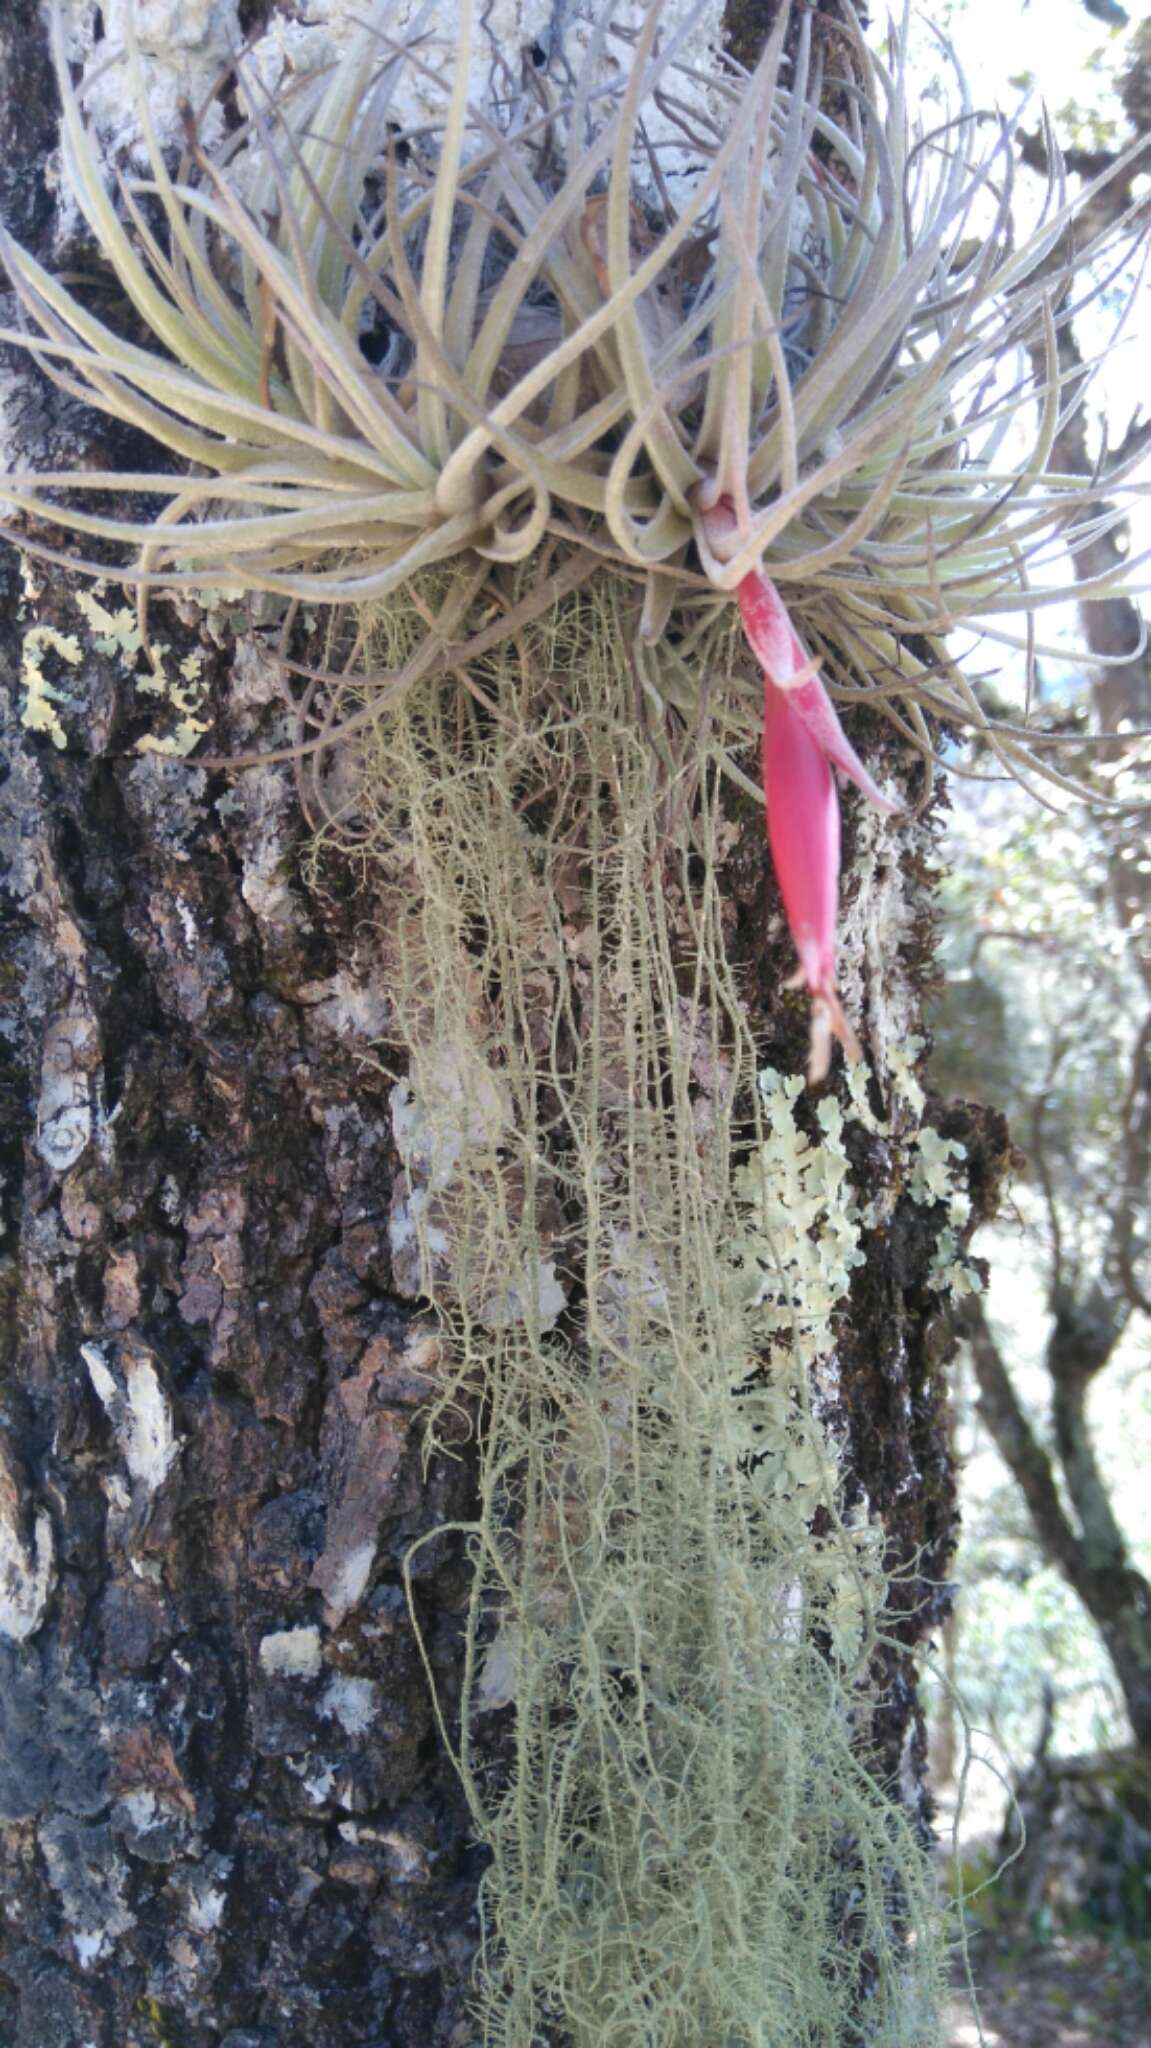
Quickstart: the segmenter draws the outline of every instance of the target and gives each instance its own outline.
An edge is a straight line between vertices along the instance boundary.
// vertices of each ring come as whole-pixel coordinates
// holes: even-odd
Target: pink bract
[[[846,737],[827,692],[793,628],[779,593],[763,571],[753,571],[738,585],[737,594],[745,635],[764,673],[763,776],[769,841],[775,873],[800,963],[799,980],[807,987],[813,1002],[808,1078],[814,1083],[828,1073],[832,1041],[838,1039],[851,1059],[860,1057],[858,1042],[843,1012],[835,986],[840,835],[839,799],[831,766],[839,767],[876,806],[890,813],[900,807],[881,792]]]
[[[806,985],[813,1002],[808,1079],[817,1082],[829,1071],[832,1040],[838,1039],[851,1059],[860,1057],[858,1041],[842,1010],[835,985],[841,813],[833,766],[847,776],[873,804],[889,814],[901,807],[881,791],[848,740],[818,672],[818,665],[802,646],[778,590],[763,570],[755,569],[741,580],[736,591],[744,633],[764,675],[763,778],[769,841],[775,873],[800,964],[797,984]],[[733,497],[725,494],[699,512],[708,543],[720,557],[732,553],[740,530]]]

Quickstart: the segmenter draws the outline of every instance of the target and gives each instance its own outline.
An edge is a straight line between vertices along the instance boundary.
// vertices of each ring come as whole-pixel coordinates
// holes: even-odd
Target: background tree
[[[1048,1428],[1037,1428],[1011,1376],[1008,1355],[980,1297],[963,1310],[982,1417],[1023,1493],[1040,1545],[1083,1602],[1108,1645],[1136,1740],[1146,1747],[1149,1653],[1146,1635],[1147,1590],[1101,1472],[1088,1405],[1093,1389],[1140,1313],[1147,1213],[1147,991],[1115,900],[1112,844],[1107,829],[1078,815],[1071,822],[1018,818],[984,850],[968,838],[949,941],[952,990],[941,1019],[940,1068],[957,1087],[975,1087],[1007,1109],[1025,1162],[1028,1230],[1041,1264],[1048,1325],[1043,1354],[1052,1399]]]
[[[1098,787],[1125,793],[1132,808],[1113,822],[1076,815],[1071,826],[985,807],[979,826],[963,834],[948,947],[951,982],[940,1025],[940,1078],[1006,1108],[1039,1207],[1027,1211],[1043,1251],[1048,1328],[1043,1355],[1052,1390],[1048,1428],[1037,1427],[1018,1391],[1003,1344],[980,1299],[964,1308],[982,1416],[1022,1492],[1041,1548],[1082,1600],[1108,1647],[1137,1744],[1146,1749],[1151,1658],[1149,1591],[1102,1475],[1088,1410],[1092,1389],[1147,1309],[1148,1140],[1151,1099],[1148,1059],[1151,881],[1139,805],[1146,802],[1146,748],[1133,736],[1151,725],[1151,672],[1138,605],[1129,596],[1084,603],[1079,619],[1088,661],[1080,700],[1060,688],[1051,701],[1068,723],[1118,735],[1112,748],[1092,750]],[[1151,40],[1145,23],[1134,30],[1116,80],[1112,123],[1063,110],[1067,165],[1074,175],[1093,175],[1128,150],[1131,181],[1146,175]],[[1118,435],[1086,404],[1062,427],[1054,453],[1060,468],[1099,480],[1102,505],[1109,472],[1147,446],[1150,429],[1138,410]],[[1132,552],[1132,534],[1120,523],[1074,554],[1075,574],[1085,583]],[[1061,332],[1060,361],[1070,381],[1081,375],[1091,343],[1071,324]],[[1047,170],[1047,145],[1037,129],[1023,137],[1022,158],[1032,170]]]

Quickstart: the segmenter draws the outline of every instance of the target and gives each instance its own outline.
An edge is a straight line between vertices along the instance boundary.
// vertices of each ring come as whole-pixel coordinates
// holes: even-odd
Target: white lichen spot
[[[91,1115],[85,1104],[73,1103],[55,1110],[37,1131],[36,1148],[47,1165],[58,1175],[66,1173],[75,1163],[86,1148],[91,1135]]]
[[[149,1497],[157,1492],[167,1477],[182,1447],[174,1429],[171,1407],[150,1356],[142,1349],[126,1349],[122,1369],[115,1372],[98,1346],[87,1342],[80,1348],[92,1385],[106,1412],[134,1487]]]
[[[7,1475],[0,1473],[0,1635],[16,1643],[28,1640],[41,1625],[54,1581],[54,1549],[51,1520],[46,1510],[40,1509],[36,1514],[30,1542],[26,1541],[20,1525],[18,1496],[4,1481]]]
[[[299,1000],[308,1005],[324,1026],[339,1036],[371,1042],[383,1039],[389,1025],[391,1010],[384,988],[369,976],[358,976],[345,968],[323,981],[304,984],[299,991]]]
[[[299,915],[299,902],[292,892],[294,811],[290,778],[277,768],[267,767],[250,770],[217,800],[215,808],[238,842],[242,863],[241,892],[249,908],[262,923],[279,928],[294,925]]]
[[[405,1168],[393,1185],[389,1230],[397,1287],[410,1294],[433,1292],[441,1281],[464,1293],[472,1314],[489,1329],[504,1329],[520,1322],[541,1332],[551,1330],[566,1307],[566,1291],[545,1242],[537,1259],[526,1253],[518,1263],[493,1253],[488,1224],[504,1204],[519,1209],[526,1193],[522,1182],[509,1175],[505,1147],[516,1129],[511,1096],[505,1076],[488,1063],[481,1048],[462,1035],[441,1039],[424,1053],[409,1078],[396,1084],[390,1096],[393,1131]]]
[[[177,895],[175,899],[175,910],[182,929],[185,944],[190,953],[195,953],[198,943],[198,932],[194,915],[190,906],[184,897]]]
[[[93,28],[94,7],[72,0],[69,23],[72,56],[89,64],[83,98],[110,160],[127,148],[142,162],[141,123],[131,69],[125,55],[130,27],[136,39],[149,114],[161,144],[176,144],[183,135],[179,104],[184,97],[196,106],[205,101],[243,40],[236,0],[103,0],[104,39],[94,45]],[[203,140],[212,143],[222,122],[218,108],[213,109],[206,122]]]
[[[922,1798],[922,1789],[916,1755],[917,1727],[916,1718],[911,1716],[904,1731],[899,1766],[899,1782],[901,1795],[906,1806],[913,1809],[918,1806]]]
[[[364,1678],[339,1675],[331,1680],[320,1700],[320,1712],[325,1718],[336,1719],[348,1736],[357,1736],[366,1732],[379,1713],[378,1689],[373,1681]]]
[[[506,1090],[475,1047],[462,1041],[438,1047],[421,1065],[418,1089],[409,1081],[401,1081],[393,1088],[390,1100],[395,1141],[406,1166],[436,1190],[448,1185],[464,1151],[495,1148],[507,1127],[511,1112]]]
[[[665,1325],[672,1310],[667,1278],[655,1256],[638,1234],[613,1224],[609,1231],[612,1253],[611,1263],[604,1266],[599,1277],[597,1308],[603,1328],[622,1340],[638,1315],[651,1320],[656,1326]]]
[[[477,1686],[477,1702],[481,1711],[494,1711],[512,1703],[516,1696],[516,1673],[519,1645],[519,1629],[515,1622],[502,1617],[496,1635],[485,1652]]]
[[[39,1155],[56,1175],[68,1172],[88,1146],[94,1131],[90,1072],[99,1062],[99,1042],[93,1021],[85,1008],[76,1005],[53,1020],[45,1033],[35,1143]]]
[[[531,1276],[525,1275],[523,1281],[510,1283],[498,1292],[488,1296],[483,1305],[482,1318],[488,1329],[502,1329],[523,1322],[545,1333],[552,1330],[567,1304],[567,1298],[553,1259],[540,1257]]]
[[[229,699],[232,710],[251,710],[282,702],[282,671],[272,652],[261,639],[249,632],[240,637],[246,621],[236,613],[234,601],[229,601],[223,594],[204,589],[198,594],[207,612],[207,626],[231,651]]]
[[[423,1187],[409,1187],[404,1176],[397,1179],[389,1216],[389,1243],[393,1263],[397,1268],[397,1283],[403,1292],[414,1295],[424,1291],[423,1262],[448,1257],[450,1247],[447,1233],[428,1218],[428,1196]]]
[[[325,1766],[316,1776],[302,1781],[305,1794],[314,1805],[319,1806],[325,1804],[331,1796],[336,1784],[336,1776],[331,1766]]]
[[[189,1893],[188,1921],[197,1931],[206,1934],[214,1932],[221,1924],[228,1897],[224,1890],[208,1887],[198,1893]]]
[[[80,1346],[82,1359],[87,1367],[93,1388],[106,1412],[110,1412],[119,1395],[119,1390],[115,1376],[108,1366],[103,1353],[95,1343],[86,1343]]]
[[[129,1359],[126,1370],[128,1413],[123,1442],[125,1461],[131,1478],[149,1493],[156,1492],[165,1479],[179,1453],[180,1443],[173,1430],[171,1409],[151,1361],[143,1354]]]
[[[318,1677],[322,1668],[322,1657],[320,1631],[317,1626],[306,1626],[269,1633],[262,1638],[258,1651],[261,1668],[267,1675],[307,1680]]]
[[[138,1834],[145,1834],[155,1825],[159,1811],[159,1803],[155,1793],[145,1788],[136,1788],[121,1795],[117,1804],[120,1812]]]
[[[367,1588],[375,1560],[377,1545],[374,1539],[368,1539],[351,1550],[343,1559],[326,1587],[326,1604],[330,1621],[334,1627],[357,1607]]]
[[[114,1515],[122,1517],[127,1515],[131,1507],[131,1493],[123,1478],[117,1473],[103,1475],[101,1483],[102,1490]]]
[[[124,1901],[129,1870],[106,1825],[85,1823],[58,1807],[46,1814],[38,1827],[38,1843],[50,1885],[59,1897],[61,1911],[82,1966],[87,1968],[110,1951],[115,1942],[135,1925],[135,1917]]]

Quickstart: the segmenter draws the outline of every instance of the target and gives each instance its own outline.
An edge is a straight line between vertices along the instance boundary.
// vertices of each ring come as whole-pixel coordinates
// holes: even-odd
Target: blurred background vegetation
[[[1032,685],[1069,748],[1064,765],[1123,808],[1045,810],[977,760],[977,778],[952,777],[942,944],[943,984],[932,1015],[934,1088],[1004,1112],[1018,1160],[1001,1217],[973,1246],[990,1268],[986,1290],[963,1306],[963,1341],[954,1365],[956,1451],[962,1467],[963,1537],[953,1571],[960,1591],[930,1689],[932,1756],[944,1819],[954,1816],[965,1764],[970,1761],[958,1831],[965,1882],[975,1885],[1009,1854],[1016,1860],[967,1912],[987,2043],[1151,2048],[1151,849],[1147,731],[1151,726],[1151,661],[1135,603],[1072,606],[1056,625],[1070,660],[1039,659]],[[1071,173],[1090,176],[1134,142],[1140,146],[1111,203],[1151,193],[1151,22],[1109,0],[1038,0],[1004,11],[983,0],[956,1],[942,18],[983,100],[1011,109],[1027,86],[1048,102]],[[1133,251],[1133,269],[1108,290],[1134,294],[1128,341],[1112,351],[1087,403],[1061,439],[1059,467],[1105,480],[1117,457],[1151,445],[1151,303]],[[1071,377],[1101,344],[1097,312],[1078,324],[1063,361]],[[1151,548],[1151,517],[1101,544],[1136,557]],[[954,2048],[979,2040],[979,2024],[959,1998],[950,2020]],[[1038,115],[1021,137],[1022,162],[1042,171],[1046,148]],[[1022,676],[1005,669],[989,685],[1018,702]],[[1088,550],[1075,567],[1083,581],[1106,565]],[[985,649],[971,660],[987,676]]]

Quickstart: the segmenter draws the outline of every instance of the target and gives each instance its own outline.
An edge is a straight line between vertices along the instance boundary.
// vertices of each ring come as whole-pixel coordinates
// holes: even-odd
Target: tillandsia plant
[[[475,1432],[478,1505],[460,1534],[472,1569],[458,1703],[442,1719],[487,1854],[476,1997],[488,2048],[559,2038],[577,2048],[936,2048],[943,1947],[931,1865],[913,1811],[875,1771],[895,1601],[881,1527],[840,1470],[842,1305],[884,1219],[876,1191],[853,1186],[850,1153],[875,1142],[908,1200],[948,1214],[924,1288],[957,1284],[962,1211],[896,1029],[817,1101],[765,1063],[720,881],[745,756],[761,735],[773,856],[813,1015],[813,1073],[851,1033],[835,990],[839,772],[892,808],[849,743],[832,700],[873,705],[931,763],[932,717],[976,728],[1014,773],[1060,779],[1025,728],[993,726],[944,642],[961,619],[1009,640],[1004,615],[1053,598],[1031,584],[1044,550],[1097,532],[1092,492],[1046,467],[1059,420],[1083,395],[1060,380],[1055,304],[1071,307],[1062,252],[1076,214],[1058,179],[1033,239],[1011,239],[1012,124],[979,121],[965,95],[925,133],[908,119],[906,20],[882,61],[845,5],[835,20],[783,5],[756,71],[697,63],[698,17],[568,18],[565,63],[478,90],[474,7],[399,33],[385,4],[331,69],[267,90],[242,62],[219,146],[204,108],[186,110],[182,160],[171,165],[152,126],[139,58],[128,48],[147,166],[107,192],[54,7],[67,179],[130,308],[105,319],[6,236],[0,250],[28,317],[17,339],[70,391],[153,438],[165,454],[154,470],[7,477],[19,545],[51,554],[41,521],[99,544],[80,565],[153,592],[225,589],[334,608],[325,668],[284,660],[299,682],[291,757],[324,845],[357,848],[385,954],[398,1174],[389,1221],[393,1285],[434,1309],[441,1341],[428,1441]],[[155,499],[155,520],[86,508],[91,491]],[[1002,360],[1040,335],[1046,374],[1003,381]],[[498,1755],[483,1740],[484,1716],[512,1708]],[[1124,233],[1072,260],[1106,264]]]
[[[148,340],[130,339],[1,232],[0,253],[32,325],[13,333],[69,391],[148,434],[167,452],[166,466],[137,474],[43,473],[4,480],[27,549],[39,518],[120,551],[76,566],[155,588],[215,589],[356,606],[382,600],[431,564],[467,561],[473,594],[510,565],[547,554],[538,603],[605,567],[642,588],[635,651],[682,645],[736,592],[745,617],[779,616],[767,676],[766,775],[775,792],[772,847],[816,1015],[814,1071],[824,1068],[829,1027],[849,1041],[833,986],[834,798],[800,734],[858,780],[822,684],[873,703],[930,762],[935,745],[927,715],[979,732],[1011,773],[1062,784],[1044,734],[990,719],[945,644],[960,623],[1013,647],[1012,613],[1034,613],[1067,593],[1033,577],[1055,549],[1080,547],[1126,510],[1130,479],[1110,476],[1105,514],[1088,484],[1047,468],[1059,426],[1084,393],[1060,372],[1056,333],[1130,245],[1130,217],[1086,245],[1071,232],[1096,188],[1068,199],[1050,136],[1051,189],[1037,227],[1020,243],[1013,234],[1013,122],[978,116],[954,62],[954,107],[915,129],[907,105],[907,15],[884,60],[867,45],[848,6],[833,30],[785,4],[752,76],[727,63],[702,76],[690,57],[699,8],[674,25],[656,3],[627,31],[606,13],[583,24],[580,63],[567,82],[486,101],[473,92],[474,6],[453,8],[450,37],[428,21],[397,41],[387,0],[336,66],[271,92],[241,64],[235,75],[244,119],[209,151],[204,109],[186,108],[183,159],[172,169],[152,125],[138,54],[128,51],[148,169],[109,193],[67,64],[60,0],[52,2],[67,181]],[[467,606],[454,599],[402,674],[383,679],[388,696],[443,667]],[[296,753],[330,748],[345,728],[334,682],[320,714],[310,692]],[[83,509],[91,490],[155,497],[154,521]],[[674,709],[697,719],[710,686],[678,662]],[[785,816],[799,750],[807,753],[811,819]],[[1037,337],[1046,370],[1037,380],[1020,365]],[[1029,625],[1027,659],[1045,650]]]

